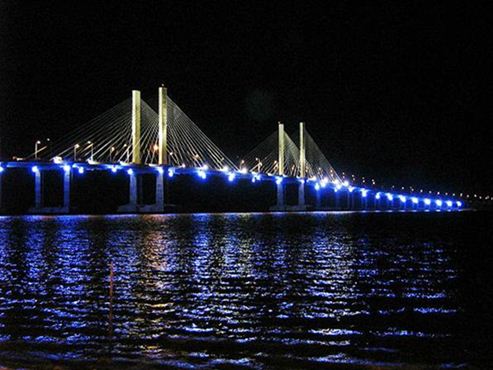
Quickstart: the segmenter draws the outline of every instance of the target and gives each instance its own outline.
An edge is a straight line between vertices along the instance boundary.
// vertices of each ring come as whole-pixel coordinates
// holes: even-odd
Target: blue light
[[[83,167],[79,167],[78,169],[78,173],[81,174],[85,173],[84,172],[84,168]]]
[[[452,207],[453,203],[453,202],[449,200],[447,201],[446,202],[446,203],[449,208]]]
[[[163,174],[164,173],[164,169],[161,167],[157,167],[157,172],[158,170],[159,174]]]
[[[206,179],[207,175],[205,171],[205,170],[200,169],[198,172],[198,176],[203,179]]]
[[[399,195],[399,198],[402,203],[405,203],[406,201],[406,197],[403,195]]]
[[[168,177],[170,177],[170,178],[174,176],[175,173],[174,168],[169,168],[168,171]]]
[[[382,197],[381,196],[379,192],[377,192],[375,196],[375,199],[378,200]]]
[[[412,197],[411,199],[413,204],[418,204],[419,201],[417,197]]]
[[[362,197],[366,198],[368,193],[368,190],[363,188],[361,190]]]
[[[236,176],[235,173],[230,173],[228,176],[228,180],[229,182],[233,182]]]
[[[255,183],[256,181],[260,181],[261,179],[261,175],[259,174],[254,174],[252,177],[251,181],[253,182],[251,183]]]
[[[441,207],[443,203],[443,201],[439,199],[436,199],[435,202],[436,206]]]
[[[315,186],[315,190],[318,191],[320,190],[320,186],[319,183],[316,183]]]
[[[131,168],[127,170],[127,174],[130,175],[132,175],[134,173],[133,168],[132,170]]]
[[[4,168],[0,166],[0,173],[4,172]]]
[[[282,183],[283,179],[282,177],[276,177],[276,184],[278,184],[278,185]]]
[[[460,201],[456,201],[457,208],[458,207],[462,207],[462,202]]]
[[[38,166],[32,166],[31,170],[33,173],[37,173],[39,170]]]
[[[349,187],[348,190],[351,194],[353,192],[355,188],[353,187]]]
[[[111,169],[112,173],[116,173],[117,171],[117,167],[115,166],[111,166]]]
[[[431,200],[427,198],[425,199],[424,200],[424,204],[428,206],[431,204]]]
[[[388,201],[392,201],[393,199],[393,195],[391,193],[387,193],[386,196],[388,200]]]
[[[65,172],[70,172],[71,168],[69,165],[64,165],[63,168]]]

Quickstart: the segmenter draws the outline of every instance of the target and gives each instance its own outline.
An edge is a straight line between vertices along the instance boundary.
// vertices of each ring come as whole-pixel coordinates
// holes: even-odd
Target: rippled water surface
[[[490,351],[492,308],[492,216],[487,213],[464,212],[460,213],[400,214],[319,213],[315,214],[256,214],[129,216],[0,217],[0,365],[30,367],[56,363],[69,368],[99,367],[116,368],[167,367],[248,368],[361,366],[408,364],[414,366],[434,365],[487,367],[493,361]],[[110,288],[111,268],[114,276],[112,294]]]

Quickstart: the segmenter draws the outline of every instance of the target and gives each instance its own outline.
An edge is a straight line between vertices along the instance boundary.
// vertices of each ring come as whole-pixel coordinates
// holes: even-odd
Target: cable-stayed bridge
[[[19,161],[4,162],[0,164],[0,210],[2,206],[2,179],[12,169],[24,169],[34,177],[34,203],[29,211],[33,213],[69,213],[71,209],[71,194],[75,175],[80,176],[89,171],[105,171],[113,174],[123,172],[128,176],[128,202],[118,207],[117,212],[165,212],[166,186],[177,175],[197,176],[198,181],[206,181],[209,176],[221,177],[233,187],[236,181],[249,180],[252,184],[270,182],[277,193],[269,209],[279,211],[294,210],[298,211],[329,209],[394,210],[460,210],[463,206],[462,201],[451,197],[441,198],[421,197],[416,194],[392,193],[375,188],[354,186],[340,177],[307,130],[303,121],[299,125],[299,130],[290,136],[285,132],[283,123],[278,123],[278,129],[252,150],[238,164],[228,158],[180,108],[167,94],[167,89],[161,86],[158,90],[158,107],[156,111],[141,98],[140,91],[132,90],[132,96],[58,140],[45,145],[37,141],[33,153]],[[44,179],[47,173],[57,171],[62,174],[62,202],[57,206],[48,206],[45,201],[46,185]],[[154,176],[154,201],[150,204],[142,204],[143,187],[140,180],[145,174]],[[297,203],[287,205],[285,191],[287,186],[297,186]],[[314,194],[312,203],[306,203],[306,191]]]

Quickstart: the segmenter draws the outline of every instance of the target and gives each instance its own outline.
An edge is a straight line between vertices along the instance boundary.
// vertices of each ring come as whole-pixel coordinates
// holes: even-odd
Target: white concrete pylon
[[[159,121],[159,159],[158,163],[161,165],[168,165],[167,156],[167,87],[160,87],[158,92],[159,96],[159,105],[158,109]]]
[[[281,177],[282,176],[284,175],[284,170],[285,142],[284,125],[280,122],[279,121],[278,132],[278,150],[279,148],[278,157],[278,173]]]
[[[140,143],[141,133],[141,95],[139,90],[133,90],[132,93],[132,162],[136,164],[141,164],[141,147]]]
[[[300,163],[300,178],[305,178],[306,176],[306,165],[305,150],[304,129],[304,122],[300,122],[299,128],[300,142],[300,159],[299,157]]]

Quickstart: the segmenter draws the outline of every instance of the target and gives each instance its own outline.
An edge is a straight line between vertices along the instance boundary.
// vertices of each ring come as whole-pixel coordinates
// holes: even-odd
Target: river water
[[[210,214],[147,216],[114,216],[0,217],[0,367],[34,367],[59,365],[65,368],[144,368],[153,367],[202,368],[310,368],[333,367],[354,368],[389,365],[489,367],[493,359],[489,346],[492,330],[492,265],[493,218],[491,213],[456,212],[452,213],[324,213],[302,214]]]

